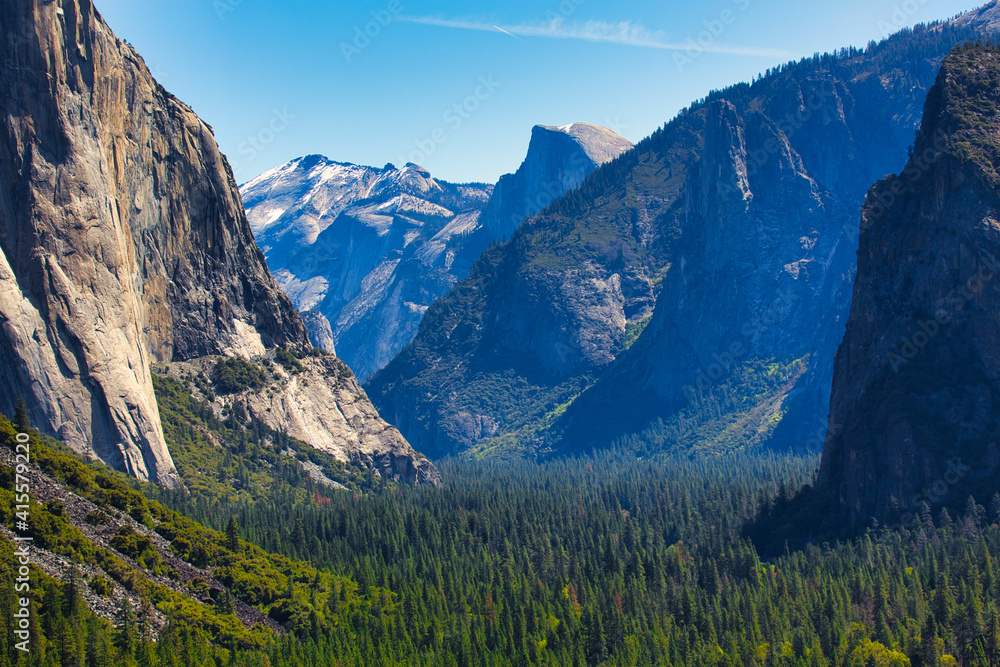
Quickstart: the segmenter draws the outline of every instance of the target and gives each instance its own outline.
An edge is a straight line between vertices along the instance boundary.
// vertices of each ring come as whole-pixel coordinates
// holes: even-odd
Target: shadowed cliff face
[[[977,47],[957,50],[946,59],[926,102],[924,119],[912,155],[901,173],[878,182],[870,191],[864,208],[853,303],[844,339],[837,353],[830,409],[830,421],[818,485],[832,492],[855,522],[875,517],[883,521],[911,518],[924,504],[962,505],[971,491],[983,503],[998,489],[994,476],[1000,461],[1000,258],[1000,178],[994,165],[1000,164],[1000,51]]]
[[[429,310],[413,343],[366,385],[377,407],[421,450],[433,455],[470,449],[507,452],[516,447],[574,449],[605,445],[620,436],[685,413],[682,435],[670,441],[741,446],[765,441],[818,448],[822,444],[835,349],[849,308],[858,212],[869,184],[902,164],[941,59],[953,45],[978,34],[978,25],[942,25],[898,35],[865,51],[818,57],[775,70],[755,82],[713,93],[613,162],[594,171],[577,189],[522,225],[507,244],[488,251],[463,281]]]
[[[175,484],[175,471],[163,437],[150,378],[150,362],[188,359],[209,354],[255,355],[274,345],[297,346],[306,343],[305,329],[287,298],[277,289],[253,240],[229,167],[217,147],[210,127],[155,82],[138,54],[115,37],[87,0],[53,3],[11,0],[0,7],[0,277],[0,371],[5,387],[1,408],[9,412],[19,393],[27,399],[34,424],[82,452],[91,453],[140,478]]]

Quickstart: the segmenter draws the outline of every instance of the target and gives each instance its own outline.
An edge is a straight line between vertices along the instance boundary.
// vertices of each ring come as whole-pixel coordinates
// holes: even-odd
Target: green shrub
[[[296,357],[290,352],[283,348],[279,348],[276,353],[275,360],[291,373],[298,373],[303,371],[304,367]]]
[[[96,526],[110,524],[110,518],[104,512],[98,511],[92,511],[85,516],[85,520],[90,524]]]
[[[114,588],[113,582],[102,576],[94,576],[89,582],[89,586],[94,593],[102,597],[109,597],[113,594]]]
[[[250,389],[260,389],[267,384],[269,376],[266,370],[258,365],[239,358],[227,358],[218,362],[214,370],[212,379],[218,392],[224,394],[236,393]]]

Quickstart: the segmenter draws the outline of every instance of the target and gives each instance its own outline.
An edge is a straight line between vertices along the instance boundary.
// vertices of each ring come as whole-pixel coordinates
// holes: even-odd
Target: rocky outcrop
[[[305,357],[300,362],[303,368],[292,371],[276,366],[275,371],[279,378],[276,384],[263,390],[246,392],[231,399],[244,401],[250,414],[277,431],[281,431],[345,462],[350,462],[376,471],[384,478],[411,484],[441,484],[441,475],[430,461],[415,451],[396,429],[381,418],[346,364],[332,355]]]
[[[773,70],[759,80],[710,94],[624,155],[593,172],[574,190],[522,225],[507,244],[487,252],[466,279],[428,310],[416,341],[366,385],[377,407],[417,448],[432,455],[466,450],[577,449],[599,446],[664,419],[700,443],[717,436],[732,448],[762,441],[818,449],[822,444],[834,352],[849,308],[858,209],[871,182],[902,165],[939,62],[953,45],[982,34],[982,23],[944,24],[904,32],[865,50],[816,57]],[[690,427],[710,420],[709,432]]]
[[[901,174],[881,180],[870,190],[863,210],[853,302],[843,341],[837,354],[830,408],[830,422],[817,487],[831,492],[854,522],[908,520],[921,511],[923,504],[963,505],[971,491],[982,504],[1000,488],[994,477],[1000,462],[1000,424],[996,419],[1000,406],[1000,177],[994,165],[999,164],[1000,49],[972,47],[957,50],[947,58],[927,99],[922,126],[910,158]]]
[[[18,394],[26,398],[34,425],[83,453],[97,456],[114,467],[168,486],[179,483],[163,434],[150,375],[151,363],[197,359],[210,355],[257,357],[280,346],[296,349],[309,345],[303,323],[268,271],[263,254],[255,244],[229,165],[219,152],[210,127],[158,84],[134,49],[117,39],[88,1],[14,0],[0,4],[0,249],[0,376],[5,386],[0,408],[11,414]],[[356,406],[368,401],[361,390],[350,384],[333,388],[337,400]],[[391,451],[403,451],[402,443],[392,442]]]
[[[310,339],[314,346],[331,353],[336,353],[335,342],[331,325],[329,321],[321,312],[314,310],[308,310],[300,313],[307,330]]]
[[[396,429],[381,418],[348,366],[334,355],[315,351],[301,355],[290,365],[282,363],[274,351],[248,362],[263,371],[267,381],[259,386],[247,386],[234,393],[219,387],[210,404],[220,418],[237,403],[241,403],[249,415],[276,431],[284,433],[345,463],[350,463],[374,471],[383,478],[403,483],[439,485],[442,476],[430,461],[412,448]],[[210,356],[188,361],[157,365],[155,372],[182,380],[196,376],[213,377],[216,366],[224,358]]]
[[[502,176],[481,216],[481,227],[489,241],[509,238],[524,219],[533,215],[582,182],[585,176],[601,165],[612,160],[633,147],[630,142],[609,129],[588,123],[573,123],[556,127],[536,125],[532,130],[528,151],[525,159],[515,173]]]

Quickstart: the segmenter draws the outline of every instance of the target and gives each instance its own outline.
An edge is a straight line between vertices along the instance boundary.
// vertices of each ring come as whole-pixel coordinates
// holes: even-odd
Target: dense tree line
[[[30,664],[175,664],[366,665],[993,665],[998,664],[998,574],[994,561],[1000,551],[1000,497],[986,509],[972,501],[954,518],[945,510],[927,510],[912,531],[872,531],[848,542],[807,546],[764,562],[743,534],[748,521],[811,479],[816,459],[773,455],[737,455],[721,459],[639,461],[615,451],[597,457],[541,464],[447,463],[445,489],[398,488],[364,496],[344,492],[327,504],[278,497],[201,518],[225,527],[222,544],[244,538],[348,576],[370,603],[345,604],[344,585],[299,592],[300,601],[323,611],[324,623],[308,616],[289,623],[290,633],[263,646],[231,647],[195,627],[167,625],[157,642],[150,641],[139,610],[124,610],[117,630],[75,601],[79,584],[70,572],[61,583],[50,579],[37,594],[39,647]],[[0,594],[1,608],[12,609],[7,585]],[[6,645],[5,659],[18,658]]]
[[[762,453],[637,459],[632,451],[611,450],[589,457],[539,463],[444,462],[445,488],[383,487],[374,493],[301,494],[290,489],[222,505],[203,492],[166,498],[178,509],[220,531],[208,530],[100,477],[90,493],[116,493],[129,498],[124,510],[157,527],[178,554],[189,559],[195,543],[234,593],[286,624],[284,636],[238,635],[215,620],[228,614],[225,600],[201,621],[171,614],[172,602],[153,599],[168,621],[154,642],[143,606],[124,606],[113,624],[96,617],[79,599],[82,583],[71,568],[60,581],[42,576],[33,594],[35,651],[28,657],[13,649],[12,635],[0,632],[0,667],[7,665],[460,665],[996,665],[998,661],[998,572],[994,562],[1000,552],[1000,496],[982,506],[970,499],[959,513],[928,506],[909,530],[872,530],[849,541],[801,546],[765,560],[744,533],[755,518],[769,513],[812,479],[816,458]],[[13,610],[11,544],[0,539],[0,609],[8,624]],[[61,455],[45,469],[76,479],[87,476]],[[254,578],[237,574],[259,572],[265,597],[254,599]],[[53,517],[50,532],[71,533]],[[268,556],[253,543],[294,560]]]
[[[1000,548],[1000,498],[987,510],[972,501],[954,520],[945,509],[932,519],[929,509],[912,531],[871,531],[851,541],[807,546],[763,562],[745,532],[751,520],[794,494],[813,475],[816,459],[762,454],[714,458],[637,461],[626,452],[609,452],[590,458],[539,464],[447,463],[445,489],[398,489],[368,496],[340,495],[327,505],[303,505],[282,497],[232,510],[249,538],[273,550],[305,558],[351,577],[360,587],[375,586],[391,591],[398,618],[375,630],[375,637],[393,638],[381,651],[375,641],[365,664],[554,665],[947,665],[993,665],[997,663],[997,572],[993,563]],[[205,521],[229,521],[214,508]]]

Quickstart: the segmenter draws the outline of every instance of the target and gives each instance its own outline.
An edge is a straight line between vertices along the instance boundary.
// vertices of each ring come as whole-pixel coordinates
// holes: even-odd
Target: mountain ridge
[[[938,62],[956,42],[981,35],[980,26],[939,23],[904,31],[865,50],[848,49],[777,67],[755,81],[712,92],[625,154],[591,173],[581,185],[523,224],[505,246],[487,252],[464,281],[430,309],[414,342],[365,385],[377,406],[418,448],[432,456],[468,451],[504,453],[597,447],[690,409],[713,414],[685,438],[697,442],[708,428],[729,431],[728,443],[782,442],[786,446],[821,445],[834,354],[849,302],[849,282],[853,274],[856,211],[870,183],[902,162],[919,120],[923,94],[933,82]],[[693,403],[681,391],[728,354],[734,357],[719,377],[742,378],[757,363],[793,374],[767,383],[780,388],[742,401],[739,386],[725,388],[715,379]],[[768,417],[744,420],[759,407]],[[734,343],[743,344],[737,356],[728,351]]]
[[[434,179],[427,170],[410,162],[399,170],[392,165],[380,168],[337,162],[316,154],[294,160],[260,175],[242,186],[242,194],[256,235],[279,285],[289,294],[297,308],[308,315],[314,341],[327,340],[363,378],[395,353],[401,339],[407,339],[432,299],[451,282],[458,244],[473,226],[492,188],[475,184],[454,184]],[[328,323],[331,335],[325,336]]]
[[[279,284],[307,317],[314,342],[322,339],[339,351],[361,378],[367,378],[385,364],[416,335],[420,319],[432,302],[467,274],[473,262],[489,244],[507,237],[520,222],[575,185],[601,161],[630,147],[630,143],[605,128],[580,122],[560,127],[535,126],[527,155],[517,173],[503,176],[498,185],[454,184],[434,179],[426,169],[411,163],[399,169],[390,164],[380,169],[339,162],[313,154],[268,171],[240,187],[252,226]],[[326,336],[326,321],[330,326],[332,338]]]

